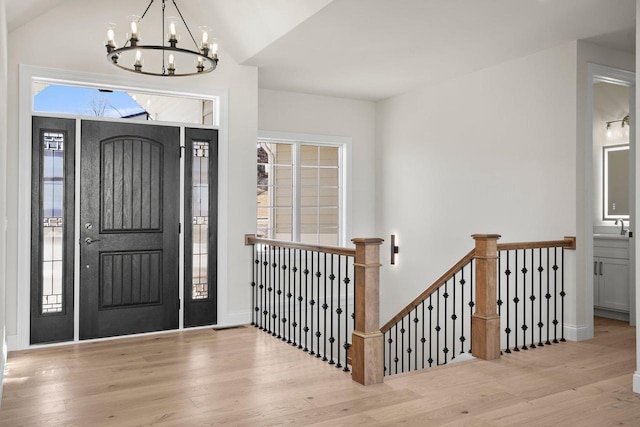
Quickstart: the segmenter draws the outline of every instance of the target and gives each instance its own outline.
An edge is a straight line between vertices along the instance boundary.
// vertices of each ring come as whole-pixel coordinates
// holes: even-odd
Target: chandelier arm
[[[141,17],[139,18],[138,22],[139,22],[143,19],[150,8],[154,1],[155,0],[151,0]]]
[[[191,38],[195,45],[197,50],[199,50],[199,48],[198,44],[195,40],[195,39],[180,10],[177,5],[175,0],[172,0],[172,2],[177,11]]]

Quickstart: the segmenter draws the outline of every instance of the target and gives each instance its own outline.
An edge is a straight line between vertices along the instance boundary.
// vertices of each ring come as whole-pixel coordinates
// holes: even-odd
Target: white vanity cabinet
[[[629,314],[630,305],[629,246],[629,241],[626,236],[616,235],[599,235],[594,237],[594,263],[593,267],[594,281],[594,305],[600,315],[617,318],[616,313]],[[613,316],[607,316],[607,311],[612,312]]]

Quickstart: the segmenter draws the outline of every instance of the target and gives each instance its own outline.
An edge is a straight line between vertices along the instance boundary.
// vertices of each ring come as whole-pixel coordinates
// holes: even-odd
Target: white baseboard
[[[226,318],[223,322],[217,324],[216,327],[230,327],[250,324],[252,320],[251,317],[251,310],[246,310],[248,311],[244,311],[227,313]]]
[[[633,376],[633,391],[636,393],[640,393],[640,371],[636,371]]]
[[[14,351],[21,350],[18,345],[18,336],[16,335],[7,335],[6,338],[7,350],[10,351]]]
[[[564,329],[565,334],[564,335],[566,340],[573,341],[581,341],[593,338],[593,332],[588,325],[571,325],[565,324]]]
[[[4,336],[4,332],[0,334],[1,341],[0,344],[1,344],[0,365],[0,408],[2,402],[3,388],[4,376],[6,364],[7,354],[8,350],[6,340]]]

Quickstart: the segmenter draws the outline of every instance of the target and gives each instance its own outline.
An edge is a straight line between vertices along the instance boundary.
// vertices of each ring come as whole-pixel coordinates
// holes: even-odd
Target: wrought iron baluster
[[[526,267],[526,249],[523,249],[522,254],[523,267],[521,270],[522,274],[523,290],[522,297],[523,295],[523,317],[522,322],[523,322],[521,327],[523,335],[523,344],[521,348],[524,350],[528,350],[526,343],[526,332],[528,328],[526,315],[526,282],[527,282],[526,278],[526,274],[528,271]],[[517,249],[516,251],[516,260],[517,258]]]
[[[418,309],[416,305],[415,309],[414,318],[414,369],[418,371],[418,325],[419,321],[418,314]]]
[[[435,327],[436,333],[436,366],[440,365],[440,329],[441,331],[440,322],[440,288],[438,288],[436,292],[437,292],[436,301],[436,329]]]
[[[557,334],[558,317],[557,308],[558,297],[557,286],[557,248],[554,248],[554,267],[553,265],[554,273],[554,318],[553,322],[554,328],[554,338],[553,343],[558,343]]]
[[[276,246],[272,246],[272,260],[271,266],[273,270],[272,273],[272,282],[270,287],[272,292],[272,301],[271,318],[270,322],[272,322],[273,329],[271,332],[273,336],[277,336],[276,332],[278,324],[277,319],[278,318],[277,313],[276,298],[277,294],[276,289],[278,285],[277,282],[277,270],[278,266],[276,261],[277,259]]]
[[[344,280],[345,284],[345,332],[344,344],[345,354],[345,363],[343,369],[344,372],[349,372],[350,370],[348,366],[348,355],[350,347],[348,330],[349,328],[348,309],[349,283],[351,283],[351,279],[349,277],[349,265],[351,264],[353,271],[352,277],[355,279],[355,261],[353,258],[350,263],[349,260],[352,257],[346,256],[346,273],[347,275]],[[354,285],[353,291],[354,299],[354,311],[355,309],[355,280],[353,281]],[[351,316],[355,323],[355,313],[352,313]]]
[[[538,267],[539,275],[539,286],[538,299],[539,305],[539,320],[537,325],[539,330],[539,339],[538,346],[544,346],[544,343],[542,341],[542,329],[544,325],[542,322],[542,314],[543,316],[542,307],[542,287],[544,267],[543,268],[542,248],[539,248],[539,255],[538,253],[539,261],[539,269]],[[532,327],[533,325],[533,317],[532,319]]]
[[[448,324],[448,314],[447,316],[448,308],[448,298],[449,296],[447,287],[448,285],[448,281],[445,281],[444,286],[444,292],[443,296],[444,300],[444,345],[443,351],[444,357],[444,364],[447,364],[448,360],[448,353],[449,351],[447,342],[448,340],[447,326]]]
[[[510,266],[510,251],[506,251],[506,268],[505,272],[506,278],[506,302],[507,300],[506,309],[506,326],[505,330],[506,336],[506,346],[505,353],[511,353],[510,342],[510,335],[511,331],[510,326],[510,309],[509,311],[510,303],[510,278],[511,272],[509,268]]]
[[[456,342],[456,321],[457,317],[456,312],[456,277],[454,273],[452,284],[453,289],[452,292],[453,296],[452,309],[452,313],[451,317],[452,321],[452,361],[456,356],[456,352],[455,348]]]
[[[275,266],[274,277],[277,273],[278,278],[276,283],[277,285],[276,297],[277,301],[275,316],[277,317],[273,320],[280,320],[276,322],[277,326],[277,338],[281,339],[282,335],[281,334],[282,308],[282,300],[281,302],[282,290],[281,288],[282,284],[282,271],[278,269],[282,264],[282,248],[277,247],[277,256]],[[274,335],[276,332],[274,324]]]
[[[469,264],[470,268],[470,300],[468,304],[470,309],[470,313],[469,316],[471,320],[473,312],[473,308],[475,305],[473,294],[474,286],[474,274],[473,272],[474,260],[472,259]],[[470,344],[469,348],[468,353],[472,353],[471,342],[472,344],[472,328],[469,328],[469,340]]]
[[[303,272],[303,254],[302,250],[298,250],[298,271],[297,275],[298,287],[298,298],[297,296],[298,304],[298,320],[297,324],[298,334],[298,349],[303,349],[302,343],[303,319],[302,321],[303,312],[302,308],[303,294],[302,285],[303,287],[303,280],[302,276]]]
[[[296,319],[296,305],[297,298],[302,294],[296,291],[296,286],[298,283],[297,279],[298,275],[298,258],[297,253],[295,248],[293,254],[293,266],[291,270],[293,278],[293,296],[292,294],[293,302],[293,318],[292,316],[293,323],[290,325],[293,327],[292,338],[292,345],[297,347],[296,336],[297,326],[299,325]]]
[[[546,300],[546,312],[547,316],[546,319],[546,338],[545,345],[551,345],[550,338],[550,300],[551,296],[550,291],[550,267],[549,269],[550,261],[550,248],[546,248],[546,263],[547,267],[546,271],[547,273],[546,283],[547,287],[545,296]]]
[[[429,329],[428,327],[429,333],[429,360],[428,358],[429,367],[431,367],[433,362],[432,351],[433,344],[432,335],[432,329],[433,321],[432,316],[433,312],[432,295],[430,295],[429,298],[429,304],[428,308],[429,312]]]
[[[424,301],[425,303],[424,299],[421,303],[422,315],[422,334],[421,338],[422,350],[422,369],[426,368],[425,367],[425,345],[426,341],[425,334],[425,324],[426,322],[424,308]]]
[[[303,351],[307,352],[309,351],[308,346],[308,334],[309,330],[308,323],[308,310],[306,310],[307,304],[309,303],[308,294],[308,277],[309,273],[308,264],[308,253],[305,249],[305,267],[303,272],[305,276],[305,298],[304,296],[305,303],[304,324],[305,322],[304,330],[305,334],[304,341],[304,347]]]
[[[317,339],[316,342],[316,357],[321,358],[320,349],[320,339],[321,335],[320,328],[320,306],[318,306],[317,311],[317,319],[316,330],[315,335]],[[317,270],[315,275],[317,279],[317,295],[316,304],[319,304],[320,300],[320,279],[322,275],[320,271],[320,261],[319,257],[320,255],[318,251],[317,256]]]
[[[564,299],[566,295],[564,288],[564,248],[562,248],[561,253],[561,294],[560,292],[561,300],[561,337],[560,341],[565,343],[566,339],[564,337]]]
[[[531,271],[531,293],[529,296],[529,301],[531,301],[531,324],[527,325],[531,330],[531,343],[528,348],[536,348],[536,340],[534,335],[536,330],[535,325],[535,317],[534,319],[535,311],[535,303],[536,299],[535,292],[535,266],[534,262],[535,250],[533,249],[528,249],[531,253],[531,265],[530,263]],[[526,255],[526,249],[525,252]]]
[[[534,261],[535,253],[535,249],[531,249],[531,265],[530,263],[531,271],[531,294],[529,298],[531,302],[531,341],[530,348],[534,349],[536,348],[535,339],[535,317],[534,319],[535,311],[535,302],[536,298],[535,291],[535,259]],[[540,272],[540,266],[538,270]]]
[[[515,286],[514,293],[515,291],[515,296],[513,300],[514,304],[515,318],[515,324],[516,330],[514,335],[515,343],[513,351],[520,351],[518,344],[518,335],[517,331],[518,321],[518,305],[519,301],[518,294],[518,273],[517,275],[518,267],[518,252],[519,251],[515,250],[514,258],[515,258],[514,262],[515,266]]]
[[[287,337],[287,343],[292,344],[291,335],[291,327],[292,323],[291,312],[291,298],[293,297],[293,293],[291,291],[291,279],[292,275],[291,268],[291,248],[287,248],[287,263],[288,267],[287,282]]]
[[[317,277],[317,271],[316,274],[312,274],[311,279],[311,300],[309,301],[310,307],[310,312],[311,326],[310,330],[311,334],[311,344],[309,350],[309,355],[316,355],[313,348],[314,326],[314,309],[316,302],[314,295],[314,276]],[[314,270],[314,258],[312,252],[311,257],[311,272],[315,271]]]
[[[335,362],[333,358],[334,346],[335,339],[334,336],[334,317],[333,313],[334,293],[334,282],[335,278],[334,263],[334,254],[331,255],[330,268],[331,266],[330,283],[331,288],[330,291],[330,299],[331,303],[330,310],[330,336],[329,340],[330,346],[330,357],[329,364],[333,365]]]
[[[465,304],[464,299],[464,287],[466,283],[464,277],[464,265],[461,270],[461,278],[460,282],[461,288],[460,307],[461,319],[461,334],[460,338],[461,346],[460,354],[464,353],[464,346],[465,338],[464,333],[465,335],[464,327],[465,323],[464,322],[464,314],[465,310],[464,305]]]
[[[388,358],[386,358],[388,365],[388,369],[387,371],[390,376],[392,374],[391,370],[392,352],[392,347],[393,341],[391,331],[391,329],[389,329],[388,334],[389,334],[386,343],[387,341],[388,347]]]
[[[341,306],[342,295],[341,291],[342,275],[341,263],[342,259],[342,255],[338,255],[338,291],[337,289],[338,296],[338,306],[336,310],[337,318],[337,340],[338,344],[337,349],[337,362],[335,366],[337,368],[342,368],[341,359],[340,360],[341,347],[340,343],[341,343],[340,337],[341,329],[341,315],[342,311]],[[345,364],[347,363],[345,357]]]
[[[326,254],[323,254],[324,268],[324,302],[322,306],[323,310],[324,324],[324,330],[323,328],[325,338],[323,339],[324,345],[324,350],[322,360],[327,361],[328,360],[327,355],[327,336],[331,336],[327,332],[327,310],[329,306],[327,298],[327,267],[327,259]]]
[[[257,277],[255,263],[254,263],[256,255],[256,245],[254,244],[253,246],[251,263],[252,265],[251,299],[252,313],[252,319],[251,324],[253,327],[256,323],[255,320],[255,306],[256,308],[255,299],[256,283]]]
[[[404,316],[401,320],[401,330],[400,328],[401,336],[401,343],[400,347],[401,351],[400,356],[401,354],[401,362],[400,360],[401,366],[401,371],[403,372],[405,371],[404,362],[405,357],[404,352],[404,347],[405,349],[404,342],[404,335],[406,331],[404,327]]]
[[[498,255],[498,260],[497,289],[498,287],[497,296],[498,296],[497,305],[498,315],[501,316],[501,306],[503,305],[502,296],[501,280],[502,274],[501,262],[502,260],[501,252],[499,250]]]
[[[395,369],[396,375],[398,372],[398,365],[399,361],[398,354],[398,324],[396,323],[394,327],[395,331],[395,350],[394,354],[395,354],[394,360],[395,364]]]
[[[383,367],[384,365],[383,374],[385,376],[390,375],[387,368],[387,353],[386,348],[386,344],[384,348],[383,346]],[[383,342],[386,343],[387,341],[387,330],[383,335]]]

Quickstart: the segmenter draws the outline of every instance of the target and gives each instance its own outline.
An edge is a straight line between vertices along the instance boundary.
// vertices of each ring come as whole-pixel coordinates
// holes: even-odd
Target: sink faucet
[[[617,219],[616,218],[615,223],[617,226],[619,220],[621,225],[620,234],[624,236],[627,230],[624,229],[624,221],[621,219]]]

